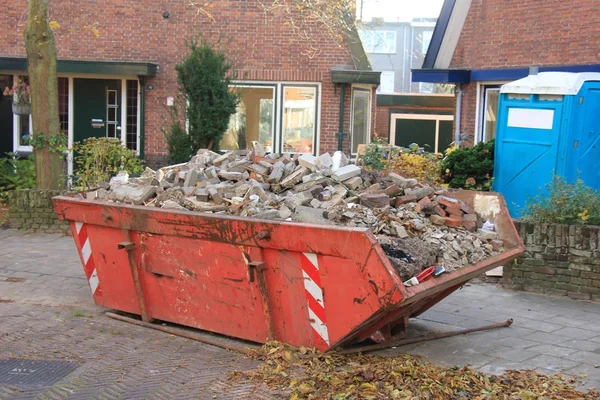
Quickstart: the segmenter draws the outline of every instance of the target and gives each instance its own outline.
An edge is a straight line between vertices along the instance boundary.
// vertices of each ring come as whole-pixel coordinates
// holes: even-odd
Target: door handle
[[[121,130],[121,126],[116,126],[117,131],[118,130]]]

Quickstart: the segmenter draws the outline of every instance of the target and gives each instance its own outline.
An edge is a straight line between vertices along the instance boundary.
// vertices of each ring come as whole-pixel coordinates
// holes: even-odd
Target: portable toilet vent
[[[600,188],[600,73],[543,72],[501,86],[496,137],[493,190],[503,194],[512,217],[521,217],[528,200],[539,194],[547,194],[547,186],[555,173],[572,183],[580,176],[589,187]]]

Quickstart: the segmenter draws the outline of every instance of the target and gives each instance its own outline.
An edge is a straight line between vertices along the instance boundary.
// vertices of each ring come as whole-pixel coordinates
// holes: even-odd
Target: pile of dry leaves
[[[313,349],[292,347],[276,342],[272,342],[265,345],[255,356],[264,362],[255,370],[234,373],[231,378],[263,383],[273,390],[284,389],[280,398],[297,399],[399,399],[403,400],[442,399],[501,399],[505,400],[552,399],[560,400],[575,399],[600,399],[600,392],[594,391],[583,393],[576,391],[573,386],[574,380],[556,376],[545,376],[532,371],[508,371],[502,376],[487,375],[465,367],[448,368],[434,365],[418,357],[404,354],[394,357],[367,355],[356,355],[344,356],[334,353],[323,354]]]

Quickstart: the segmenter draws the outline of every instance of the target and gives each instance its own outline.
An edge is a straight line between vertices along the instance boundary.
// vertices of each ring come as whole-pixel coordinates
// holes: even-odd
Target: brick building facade
[[[312,40],[303,40],[283,16],[264,12],[257,1],[227,0],[212,3],[209,18],[185,1],[131,0],[104,0],[100,2],[63,0],[51,2],[51,18],[61,25],[55,33],[58,58],[60,105],[62,127],[71,142],[91,136],[120,137],[124,144],[138,151],[152,167],[166,163],[167,150],[163,132],[168,104],[178,95],[175,66],[186,54],[185,40],[199,34],[214,44],[221,35],[227,43],[223,48],[241,78],[235,83],[254,96],[246,111],[256,111],[254,138],[245,138],[244,143],[257,139],[277,151],[321,153],[338,149],[341,90],[345,91],[343,130],[346,134],[342,150],[350,152],[350,141],[368,141],[375,124],[374,92],[379,82],[379,74],[372,71],[356,34],[350,33],[346,39],[338,42],[317,26],[312,26]],[[26,75],[26,65],[23,32],[27,14],[27,2],[8,0],[3,3],[0,18],[0,90]],[[30,151],[27,140],[30,131],[28,117],[13,115],[6,106],[10,99],[3,98],[0,107],[0,151]]]
[[[494,0],[445,0],[422,70],[413,70],[413,82],[457,83],[457,108],[460,112],[460,119],[456,121],[455,131],[469,135],[474,143],[494,138],[499,91],[500,85],[528,76],[531,66],[543,71],[586,72],[600,72],[599,52],[600,46],[600,29],[596,17],[600,12],[600,2],[593,0],[548,0],[544,1],[530,0],[516,1]]]

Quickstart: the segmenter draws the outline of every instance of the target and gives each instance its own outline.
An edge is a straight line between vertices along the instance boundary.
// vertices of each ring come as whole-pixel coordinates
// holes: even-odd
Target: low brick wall
[[[66,193],[65,191],[32,189],[28,190],[17,190],[9,192],[9,226],[13,228],[45,233],[61,233],[70,235],[70,229],[67,221],[59,221],[55,212],[51,201],[52,197]]]
[[[576,299],[593,300],[600,301],[600,255],[599,242],[600,226],[561,225],[547,224],[534,224],[516,220],[515,224],[520,235],[527,248],[526,253],[513,264],[504,268],[504,283],[516,289],[568,296]]]

